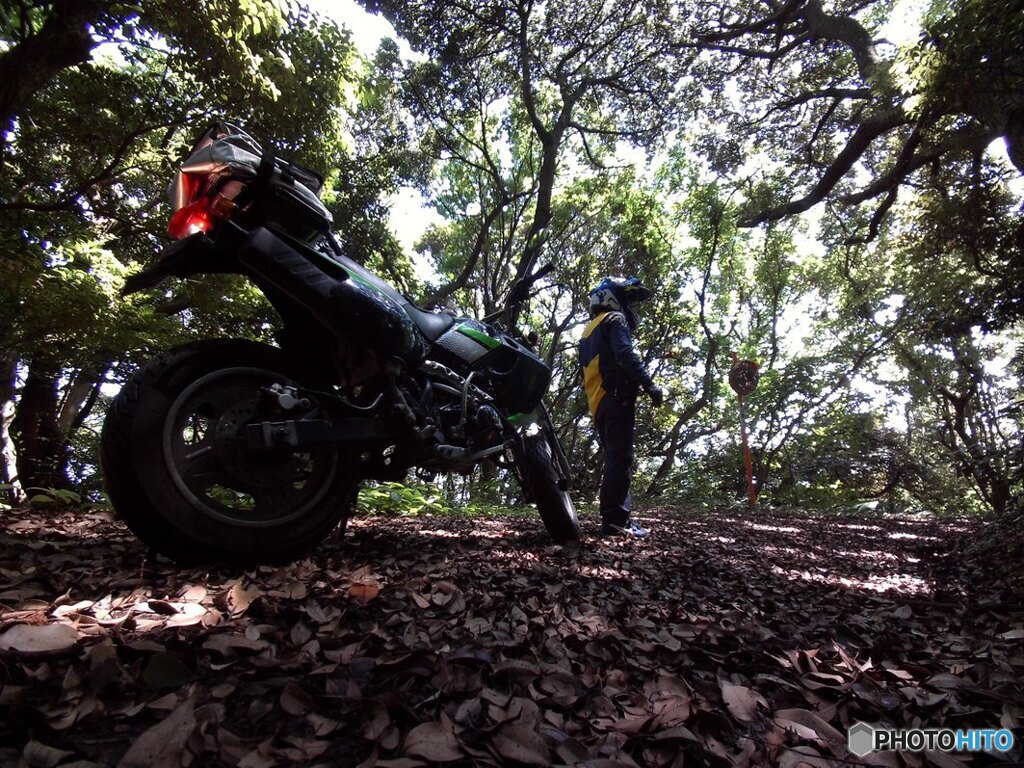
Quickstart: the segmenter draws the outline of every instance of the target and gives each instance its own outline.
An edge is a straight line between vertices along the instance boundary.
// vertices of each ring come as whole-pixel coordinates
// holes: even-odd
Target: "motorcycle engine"
[[[500,443],[503,435],[503,420],[497,409],[487,403],[471,409],[467,416],[464,432],[460,434],[459,428],[462,418],[462,410],[460,406],[454,405],[445,406],[437,410],[438,423],[444,434],[454,438],[458,435],[458,442],[471,447],[481,449]]]
[[[439,427],[445,435],[450,437],[456,434],[461,420],[461,408],[456,405],[449,405],[437,409],[437,419]]]
[[[501,415],[492,405],[484,404],[476,411],[474,420],[475,432],[470,438],[470,442],[478,447],[488,447],[501,441],[503,430],[503,424]]]

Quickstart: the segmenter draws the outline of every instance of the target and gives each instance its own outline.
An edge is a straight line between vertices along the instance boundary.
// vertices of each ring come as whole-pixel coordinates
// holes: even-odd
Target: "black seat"
[[[433,342],[454,325],[454,317],[446,312],[435,313],[426,311],[410,304],[405,306],[406,311],[427,339]]]

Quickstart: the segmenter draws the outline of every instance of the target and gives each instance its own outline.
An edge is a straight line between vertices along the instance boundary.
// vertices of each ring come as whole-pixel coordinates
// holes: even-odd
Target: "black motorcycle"
[[[568,463],[543,402],[552,373],[525,337],[500,321],[531,296],[532,284],[551,271],[551,264],[513,285],[502,311],[482,320],[423,310],[344,253],[318,194],[322,180],[309,170],[274,157],[237,126],[219,123],[202,135],[170,188],[175,213],[168,230],[176,239],[153,265],[128,280],[125,294],[149,288],[171,275],[183,278],[216,273],[243,274],[263,292],[282,318],[276,347],[241,339],[205,340],[174,348],[152,359],[129,379],[110,407],[102,432],[101,461],[107,491],[114,508],[135,534],[160,553],[182,561],[283,562],[305,554],[347,519],[364,480],[403,480],[411,470],[427,481],[440,473],[468,473],[484,461],[512,470],[558,544],[579,538]]]

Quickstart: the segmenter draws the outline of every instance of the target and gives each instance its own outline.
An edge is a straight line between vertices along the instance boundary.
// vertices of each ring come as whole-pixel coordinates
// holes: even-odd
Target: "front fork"
[[[539,421],[546,434],[554,463],[559,475],[559,488],[563,491],[568,491],[572,489],[572,475],[569,463],[545,404],[542,402],[539,407],[540,417]]]

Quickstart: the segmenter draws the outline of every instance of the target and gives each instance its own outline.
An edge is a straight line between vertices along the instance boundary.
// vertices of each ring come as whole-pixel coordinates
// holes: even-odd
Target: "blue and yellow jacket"
[[[621,312],[610,311],[596,315],[584,330],[580,344],[580,362],[583,373],[583,382],[591,415],[596,416],[598,408],[607,393],[621,400],[635,398],[640,388],[649,388],[653,382],[635,349],[625,316]]]

